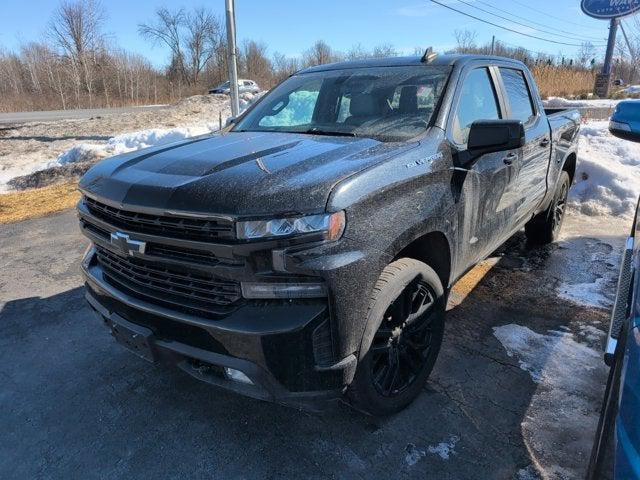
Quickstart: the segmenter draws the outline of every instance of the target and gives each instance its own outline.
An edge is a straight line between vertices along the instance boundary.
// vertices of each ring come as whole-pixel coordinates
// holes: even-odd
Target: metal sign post
[[[621,17],[633,14],[640,10],[640,0],[581,0],[581,6],[582,10],[585,14],[594,18],[610,20],[610,26],[606,53],[603,67],[601,73],[597,74],[594,89],[594,93],[601,98],[608,97],[611,83],[611,67],[614,51],[617,31]]]
[[[228,51],[228,64],[230,87],[231,106],[232,116],[236,118],[239,114],[239,95],[238,86],[237,63],[236,35],[235,32],[235,19],[234,0],[225,0],[226,6],[226,20]]]

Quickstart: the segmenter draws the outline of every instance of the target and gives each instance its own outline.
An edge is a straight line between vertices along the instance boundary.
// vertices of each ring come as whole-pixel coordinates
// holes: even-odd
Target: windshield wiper
[[[334,136],[353,137],[357,137],[357,134],[353,132],[338,131],[334,131],[322,130],[314,127],[300,133],[317,135]]]

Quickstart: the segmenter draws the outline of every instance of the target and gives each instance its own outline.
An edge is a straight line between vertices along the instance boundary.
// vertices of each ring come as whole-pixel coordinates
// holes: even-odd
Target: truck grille
[[[100,246],[96,246],[97,254],[97,259],[107,280],[115,286],[138,298],[171,308],[207,316],[213,316],[228,313],[232,304],[241,298],[240,287],[238,282],[217,278],[204,273],[187,272],[177,268],[170,268],[160,263],[151,262],[138,258],[120,256]]]
[[[102,203],[88,197],[84,197],[84,202],[86,207],[92,215],[116,227],[133,232],[196,241],[216,241],[222,239],[234,239],[235,235],[233,222],[225,219],[206,219],[153,215],[119,209]]]

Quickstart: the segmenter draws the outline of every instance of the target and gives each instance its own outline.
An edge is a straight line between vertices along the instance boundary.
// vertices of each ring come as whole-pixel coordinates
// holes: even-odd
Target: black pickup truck
[[[311,407],[330,399],[345,399],[362,411],[382,416],[402,409],[418,395],[433,368],[442,342],[448,290],[458,278],[523,227],[532,242],[552,242],[558,234],[576,165],[579,113],[569,110],[546,113],[529,70],[522,63],[500,57],[427,55],[420,57],[367,60],[312,67],[295,74],[270,91],[222,132],[113,157],[94,166],[79,183],[83,195],[78,205],[81,228],[92,244],[82,262],[88,301],[118,341],[149,361],[173,363],[201,380],[260,399]]]

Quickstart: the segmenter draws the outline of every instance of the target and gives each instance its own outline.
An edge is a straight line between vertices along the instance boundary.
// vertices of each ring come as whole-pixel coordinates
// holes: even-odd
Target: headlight
[[[630,126],[626,123],[611,120],[609,124],[609,129],[612,130],[617,130],[622,131],[631,132],[631,130]]]
[[[345,216],[344,211],[330,214],[323,214],[267,220],[246,221],[237,223],[237,235],[239,239],[253,239],[290,236],[303,234],[316,233],[324,233],[325,240],[336,240],[340,238],[344,230],[345,224]]]

